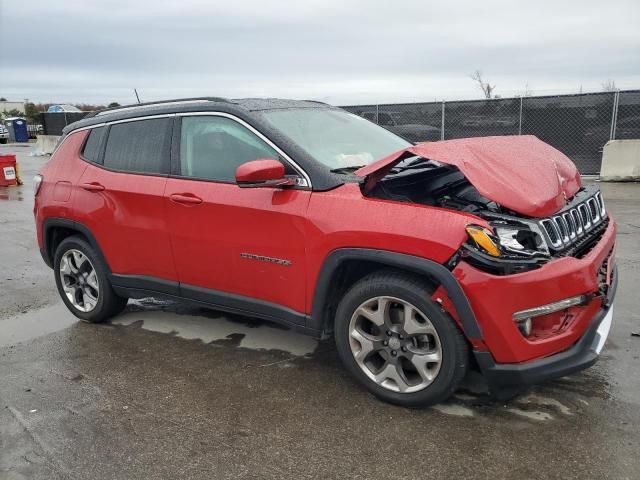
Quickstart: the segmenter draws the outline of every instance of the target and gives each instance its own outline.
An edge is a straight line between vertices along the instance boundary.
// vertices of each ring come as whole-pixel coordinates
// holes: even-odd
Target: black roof
[[[256,128],[265,135],[303,168],[311,179],[314,190],[327,190],[344,183],[346,177],[329,172],[326,166],[320,164],[284,133],[276,129],[264,119],[261,113],[268,110],[311,108],[339,109],[330,105],[316,101],[269,98],[259,98],[227,99],[215,97],[201,97],[197,98],[176,99],[117,107],[100,111],[67,126],[63,130],[63,135],[67,135],[77,129],[94,125],[146,116],[191,112],[220,112],[232,114]]]
[[[308,108],[331,107],[328,104],[316,101],[306,100],[296,100],[272,98],[245,98],[241,99],[228,100],[230,102],[236,104],[250,111],[271,110],[277,109],[300,108]]]
[[[299,108],[337,108],[321,102],[306,100],[298,100],[271,98],[257,98],[227,99],[219,97],[197,97],[193,98],[174,99],[121,106],[102,110],[93,113],[84,118],[65,127],[62,133],[66,134],[76,129],[101,123],[110,122],[142,116],[198,111],[219,111],[236,114],[278,109]]]

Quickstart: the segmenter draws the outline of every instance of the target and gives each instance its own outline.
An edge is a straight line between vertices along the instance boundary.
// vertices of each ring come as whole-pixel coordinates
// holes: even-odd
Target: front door
[[[179,152],[175,175],[168,179],[165,195],[172,246],[183,296],[233,307],[238,310],[264,309],[272,314],[280,309],[305,312],[305,216],[311,192],[305,189],[241,188],[235,184],[235,169],[243,163],[260,158],[270,158],[282,161],[288,173],[295,173],[278,152],[247,125],[236,119],[215,115],[181,116],[179,138]]]

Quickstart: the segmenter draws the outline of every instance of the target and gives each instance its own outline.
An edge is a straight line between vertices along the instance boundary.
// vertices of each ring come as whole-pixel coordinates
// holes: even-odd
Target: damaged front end
[[[461,259],[491,274],[506,275],[538,268],[553,258],[568,256],[581,257],[597,242],[606,228],[608,221],[602,197],[596,187],[582,187],[579,174],[572,162],[560,152],[534,137],[520,136],[453,140],[415,146],[359,170],[355,174],[363,177],[362,188],[365,195],[377,198],[425,205],[461,211],[475,215],[484,220],[484,225],[467,225],[468,241],[450,261],[450,269]]]
[[[563,209],[551,216],[542,218],[524,218],[512,212],[498,213],[487,210],[478,211],[477,215],[488,222],[492,230],[483,229],[483,233],[496,247],[497,252],[477,241],[477,234],[470,236],[472,241],[464,245],[459,254],[469,263],[491,273],[499,275],[511,274],[538,268],[552,259],[567,256],[581,258],[589,252],[598,242],[607,228],[608,220],[603,200],[600,193],[596,187],[590,186],[580,190]],[[467,227],[467,232],[475,227]]]

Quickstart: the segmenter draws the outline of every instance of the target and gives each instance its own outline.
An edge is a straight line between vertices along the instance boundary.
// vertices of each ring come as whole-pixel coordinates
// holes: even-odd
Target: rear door
[[[74,199],[74,208],[77,220],[87,226],[96,238],[114,274],[141,277],[128,279],[142,285],[141,281],[155,281],[159,279],[177,282],[177,277],[172,256],[164,206],[164,191],[170,166],[170,145],[174,116],[166,116],[119,122],[106,126],[94,128],[88,136],[81,156],[89,163],[79,182],[78,194]]]
[[[183,296],[223,304],[229,302],[240,307],[245,300],[255,307],[258,299],[303,313],[305,306],[305,216],[311,193],[309,189],[239,188],[235,183],[235,170],[242,163],[261,158],[271,158],[282,161],[288,174],[297,173],[271,144],[243,121],[220,114],[207,115],[186,115],[178,122],[181,126],[175,137],[176,170],[167,183],[166,204],[174,254]],[[241,295],[240,303],[234,295]]]

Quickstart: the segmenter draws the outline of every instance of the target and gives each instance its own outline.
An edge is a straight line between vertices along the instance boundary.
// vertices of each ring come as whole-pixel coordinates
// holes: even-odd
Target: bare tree
[[[618,90],[614,80],[610,79],[606,80],[608,81],[601,83],[603,91],[608,92],[613,92]]]
[[[477,70],[469,76],[470,78],[476,82],[483,92],[486,99],[492,98],[494,89],[496,84],[492,85],[488,82],[485,82],[482,77],[482,70]]]

